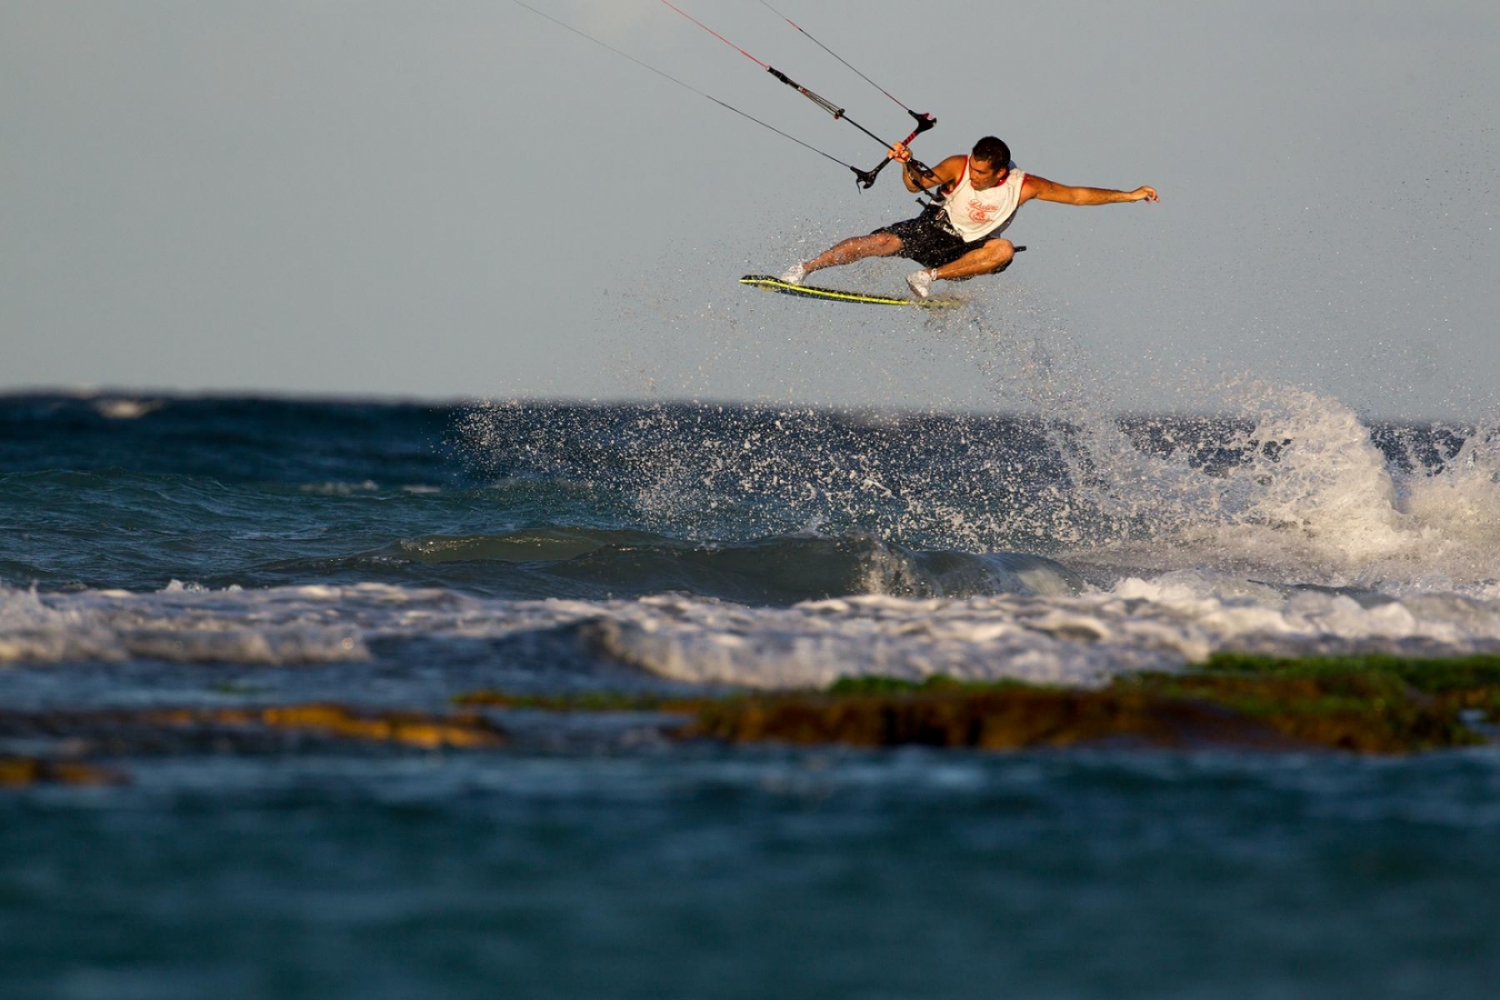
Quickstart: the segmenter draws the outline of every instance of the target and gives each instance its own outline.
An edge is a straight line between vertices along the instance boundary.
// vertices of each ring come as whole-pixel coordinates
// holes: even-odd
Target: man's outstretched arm
[[[1035,175],[1027,175],[1023,186],[1022,201],[1036,199],[1063,204],[1085,206],[1144,201],[1160,201],[1155,188],[1145,186],[1129,191],[1062,185]]]

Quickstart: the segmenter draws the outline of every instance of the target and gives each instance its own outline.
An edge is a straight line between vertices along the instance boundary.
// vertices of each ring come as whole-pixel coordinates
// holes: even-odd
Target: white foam
[[[266,665],[310,664],[367,659],[370,653],[355,629],[321,619],[304,602],[277,600],[277,592],[209,591],[175,582],[157,595],[110,591],[46,595],[0,587],[0,664],[27,662],[123,661],[146,658],[179,662],[227,662]]]
[[[1500,575],[1500,447],[1495,433],[1476,435],[1437,475],[1420,468],[1408,474],[1389,464],[1356,414],[1341,403],[1308,392],[1263,386],[1243,388],[1234,414],[1253,425],[1236,443],[1250,457],[1243,463],[1213,475],[1177,459],[1146,456],[1104,431],[1085,435],[1086,471],[1074,470],[1086,500],[1104,517],[1140,526],[1126,537],[1080,548],[1073,558],[1096,564],[1148,567],[1157,570],[1211,568],[1244,578],[1379,590],[1395,594],[1456,591],[1483,597]]]
[[[1013,678],[1036,683],[1095,685],[1126,671],[1177,669],[1219,650],[1250,650],[1290,655],[1350,651],[1453,653],[1500,648],[1500,603],[1453,595],[1429,595],[1364,605],[1345,594],[1300,590],[1288,593],[1231,580],[1176,573],[1160,580],[1129,579],[1110,591],[1067,598],[1001,596],[963,600],[863,597],[808,603],[785,609],[757,609],[670,597],[601,607],[597,634],[608,653],[662,676],[685,681],[729,683],[758,687],[820,687],[842,676],[872,674],[917,679],[939,674],[971,679]]]
[[[329,496],[349,496],[362,493],[376,492],[382,488],[375,481],[367,479],[357,483],[338,481],[331,481],[305,484],[299,487],[301,492],[311,494]]]
[[[160,400],[138,400],[126,398],[112,398],[108,399],[96,399],[91,406],[99,415],[112,420],[136,420],[160,409],[166,404]]]
[[[1419,594],[1389,599],[1318,590],[1274,587],[1200,570],[1125,579],[1110,589],[1076,596],[998,596],[964,599],[862,596],[767,609],[676,595],[625,601],[511,601],[477,598],[441,589],[408,589],[377,584],[209,592],[176,588],[154,594],[52,594],[0,589],[0,663],[146,659],[257,664],[313,664],[369,659],[373,643],[423,640],[424,657],[441,656],[442,643],[521,638],[547,650],[547,657],[589,668],[602,662],[623,663],[665,679],[766,688],[818,688],[847,675],[883,675],[917,680],[939,674],[963,678],[1090,686],[1130,671],[1178,669],[1220,650],[1249,650],[1287,655],[1360,651],[1448,654],[1500,649],[1500,595]]]

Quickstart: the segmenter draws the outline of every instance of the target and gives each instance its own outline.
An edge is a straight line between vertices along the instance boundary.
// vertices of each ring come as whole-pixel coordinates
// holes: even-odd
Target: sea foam
[[[240,591],[170,591],[139,595],[92,592],[47,595],[11,590],[0,593],[0,663],[131,659],[283,665],[369,660],[417,667],[442,662],[447,649],[454,663],[474,663],[475,643],[489,651],[466,676],[478,683],[488,670],[543,681],[609,668],[680,682],[765,688],[818,688],[847,675],[881,675],[916,680],[934,676],[1090,686],[1139,670],[1177,670],[1222,649],[1293,655],[1363,652],[1438,655],[1500,650],[1500,601],[1453,594],[1426,594],[1401,597],[1277,586],[1196,570],[1120,580],[1112,587],[1072,596],[1007,595],[918,599],[868,595],[765,608],[675,594],[632,600],[512,601],[472,597],[451,591],[371,584]]]

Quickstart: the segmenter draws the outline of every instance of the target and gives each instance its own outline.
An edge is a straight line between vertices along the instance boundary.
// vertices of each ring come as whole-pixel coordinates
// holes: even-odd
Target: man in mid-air
[[[1066,186],[1015,169],[1008,146],[995,136],[981,138],[969,156],[951,155],[930,171],[913,162],[908,148],[899,142],[886,155],[902,163],[904,185],[913,193],[936,187],[944,197],[940,205],[924,211],[920,216],[884,227],[868,235],[846,239],[811,260],[795,264],[782,275],[782,280],[796,286],[814,271],[877,256],[903,256],[924,265],[906,278],[915,296],[926,299],[935,280],[958,280],[1001,271],[1012,261],[1016,247],[1001,236],[1021,205],[1033,199],[1073,205],[1092,205],[1159,200],[1156,190],[1145,185],[1132,191]]]

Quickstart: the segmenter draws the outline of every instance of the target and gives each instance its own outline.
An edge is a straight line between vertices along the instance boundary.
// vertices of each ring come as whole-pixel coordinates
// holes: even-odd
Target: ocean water
[[[1290,388],[1244,387],[1211,416],[1006,417],[703,405],[411,404],[314,400],[41,395],[0,397],[0,753],[64,757],[80,747],[14,721],[51,712],[338,702],[359,707],[443,710],[463,692],[702,691],[819,687],[845,675],[958,676],[1096,686],[1125,671],[1182,669],[1215,651],[1459,653],[1500,650],[1500,435],[1493,426],[1369,423],[1337,401]],[[651,715],[494,711],[512,741],[503,750],[433,753],[317,744],[252,748],[128,741],[101,757],[126,783],[0,791],[0,973],[8,996],[819,996],[1494,996],[1500,977],[1500,754],[1490,747],[1401,759],[1114,748],[1010,755],[727,747],[671,742]]]

